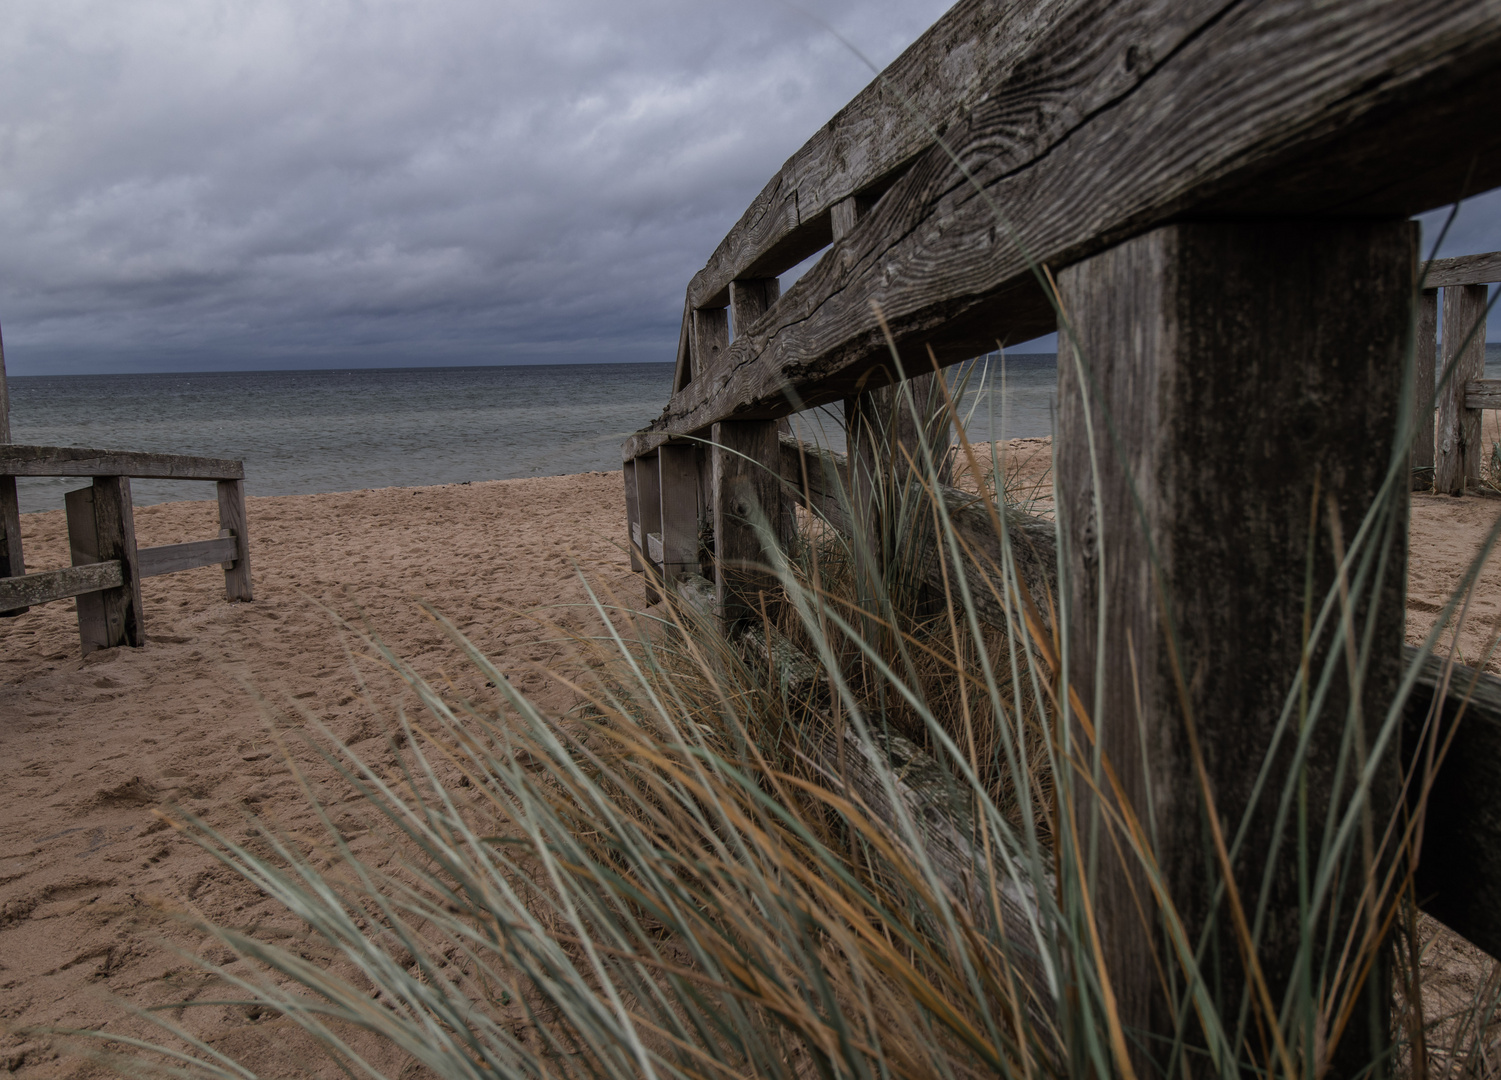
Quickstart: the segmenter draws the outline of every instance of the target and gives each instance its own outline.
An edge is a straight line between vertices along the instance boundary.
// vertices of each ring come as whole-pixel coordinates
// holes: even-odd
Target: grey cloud
[[[683,284],[779,163],[870,78],[870,71],[830,35],[788,5],[666,2],[408,0],[221,0],[202,4],[27,0],[0,46],[0,313],[12,372],[389,363],[671,358]],[[884,63],[943,11],[943,2],[825,0],[812,10]]]
[[[773,0],[205,0],[13,0],[0,49],[0,315],[11,372],[591,360],[668,360],[674,347],[683,286],[777,165],[872,76],[857,57],[793,6]],[[803,5],[884,64],[943,12],[947,0],[803,0]],[[1501,248],[1501,204],[1491,197],[1464,211],[1444,253]]]

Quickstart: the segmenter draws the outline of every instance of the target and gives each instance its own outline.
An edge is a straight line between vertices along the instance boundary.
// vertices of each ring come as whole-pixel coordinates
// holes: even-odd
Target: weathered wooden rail
[[[1377,0],[1322,6],[1266,1],[963,0],[784,164],[687,287],[672,395],[661,416],[622,446],[634,566],[657,566],[667,589],[695,574],[705,542],[713,550],[717,609],[731,623],[753,613],[766,581],[755,518],[786,534],[777,421],[799,410],[843,399],[851,430],[885,405],[878,392],[907,373],[949,364],[1060,328],[1059,425],[1054,457],[1060,531],[1067,541],[1057,575],[1077,700],[1097,703],[1101,745],[1125,780],[1124,797],[1156,830],[1160,867],[1192,934],[1203,924],[1201,820],[1184,711],[1193,716],[1221,817],[1250,820],[1241,888],[1255,891],[1264,865],[1275,875],[1261,965],[1282,986],[1299,942],[1282,913],[1296,910],[1297,871],[1287,845],[1272,859],[1273,815],[1251,786],[1300,656],[1313,492],[1325,517],[1351,530],[1382,492],[1404,409],[1402,371],[1425,288],[1446,287],[1446,350],[1466,337],[1491,268],[1481,259],[1439,265],[1420,283],[1414,214],[1501,185],[1501,126],[1476,124],[1501,93],[1501,0]],[[1404,537],[1380,539],[1388,571],[1377,596],[1351,614],[1374,648],[1359,691],[1333,685],[1324,709],[1380,717],[1402,680]],[[1161,928],[1142,925],[1131,903],[1096,905],[1122,1016],[1136,1029],[1172,1037],[1176,1020],[1153,981]],[[1466,350],[1442,410],[1434,470],[1446,491],[1475,467],[1465,395],[1479,374]],[[1338,736],[1318,734],[1310,747],[1310,815],[1324,815],[1335,792]],[[1314,538],[1314,591],[1337,588],[1336,529]],[[1103,898],[1148,894],[1132,867],[1116,863],[1094,880]],[[1371,790],[1378,815],[1396,809],[1398,754]],[[1449,838],[1501,853],[1501,836],[1448,823]],[[784,293],[776,276],[826,246],[824,257]],[[1424,901],[1455,918],[1454,882],[1439,876],[1445,896]],[[1365,1019],[1340,1044],[1367,1054]],[[858,463],[847,481],[862,506]],[[1181,685],[1178,671],[1215,673]]]
[[[16,617],[38,604],[75,597],[82,654],[103,648],[146,644],[140,587],[142,578],[217,564],[223,565],[227,600],[250,601],[252,596],[242,461],[235,460],[72,447],[18,445],[10,443],[9,415],[3,355],[0,351],[0,616]],[[220,535],[207,540],[137,549],[130,484],[132,477],[216,481],[219,509]],[[92,485],[65,493],[65,504],[72,566],[27,574],[21,535],[16,477],[90,477]]]

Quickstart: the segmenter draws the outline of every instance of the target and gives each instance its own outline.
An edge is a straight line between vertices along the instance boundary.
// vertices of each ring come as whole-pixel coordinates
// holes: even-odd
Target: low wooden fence
[[[1425,269],[1416,332],[1415,435],[1413,461],[1413,489],[1459,495],[1481,477],[1488,461],[1482,433],[1481,411],[1501,408],[1501,381],[1484,378],[1489,283],[1501,282],[1501,252],[1432,261]],[[1443,292],[1443,339],[1441,356],[1435,339],[1438,331],[1440,288]],[[1440,387],[1436,413],[1424,406],[1434,400],[1435,388],[1452,369],[1453,375]]]
[[[0,444],[0,511],[4,515],[0,562],[0,614],[19,614],[35,604],[76,597],[81,646],[85,656],[96,649],[145,643],[140,586],[142,578],[216,564],[224,567],[226,599],[232,601],[252,599],[242,462],[234,460],[75,448]],[[217,481],[220,536],[199,541],[139,549],[136,544],[130,482],[133,477]],[[65,501],[72,566],[26,574],[15,485],[15,477],[91,477],[92,485],[66,493]]]
[[[1301,652],[1309,507],[1350,528],[1379,496],[1395,446],[1414,301],[1426,286],[1450,289],[1445,340],[1459,344],[1493,271],[1459,261],[1421,283],[1414,214],[1501,185],[1501,127],[1475,124],[1501,94],[1501,3],[1459,0],[1297,6],[1264,0],[1162,4],[1084,0],[962,0],[781,167],[687,287],[672,394],[662,414],[622,449],[633,566],[655,566],[668,591],[692,582],[706,547],[714,551],[713,603],[730,624],[754,612],[762,556],[755,517],[785,533],[779,421],[800,410],[843,400],[851,427],[875,410],[901,368],[920,373],[1056,330],[1067,313],[1060,349],[1058,438],[1054,448],[1058,527],[1067,541],[1056,576],[1078,700],[1101,702],[1100,746],[1125,780],[1119,797],[1150,818],[1165,886],[1174,896],[1197,896],[1202,821],[1183,712],[1187,709],[1209,754],[1206,781],[1225,820],[1247,820],[1243,890],[1255,891],[1270,864],[1272,910],[1297,910],[1297,868],[1252,786]],[[1490,740],[1462,770],[1445,765],[1441,795],[1468,810],[1431,818],[1424,905],[1488,948],[1501,946],[1501,919],[1468,897],[1501,898],[1501,825],[1484,808],[1496,781],[1495,713],[1473,729]],[[1148,891],[1124,864],[1096,876],[1103,947],[1125,1022],[1172,1043],[1177,1017],[1165,1012],[1150,957],[1161,945],[1123,897]],[[1374,649],[1358,704],[1347,686],[1330,686],[1324,709],[1380,717],[1403,683],[1405,537],[1380,540],[1390,573],[1378,599],[1359,614]],[[1479,440],[1464,433],[1484,337],[1459,363],[1428,467],[1446,491],[1479,469]],[[1337,528],[1313,541],[1314,594],[1337,588]],[[1267,931],[1262,965],[1280,980],[1294,962],[1297,936]],[[1340,747],[1318,735],[1308,751],[1313,776],[1332,778]],[[1396,809],[1396,760],[1372,793],[1377,808]],[[776,277],[823,248],[823,257],[784,293]],[[1326,813],[1333,781],[1310,785],[1310,815]],[[1181,911],[1191,936],[1207,916],[1191,899]],[[1428,863],[1458,849],[1474,853],[1472,865]],[[1180,671],[1215,673],[1180,686]],[[1118,646],[1095,662],[1097,640]]]

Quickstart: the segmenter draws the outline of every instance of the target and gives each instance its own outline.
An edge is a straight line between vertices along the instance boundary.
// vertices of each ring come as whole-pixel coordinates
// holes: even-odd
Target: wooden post
[[[1435,445],[1435,405],[1438,289],[1424,289],[1420,295],[1415,331],[1414,438],[1411,462],[1413,490],[1431,490],[1434,485]]]
[[[100,562],[99,548],[94,509],[94,488],[90,486],[65,493],[65,509],[69,540],[71,565],[77,566]],[[99,649],[110,647],[108,622],[102,592],[80,594],[75,600],[82,655],[87,655]]]
[[[236,558],[224,566],[226,597],[229,601],[252,601],[252,593],[244,486],[242,480],[222,480],[217,483],[217,490],[221,536],[233,536],[236,541]]]
[[[640,519],[635,477],[636,459],[632,458],[623,462],[622,469],[625,492],[630,562],[632,572],[639,573],[644,570],[644,561],[642,555],[642,546],[644,542],[640,529]]]
[[[657,587],[661,580],[661,563],[654,550],[661,542],[661,515],[659,457],[654,453],[636,459],[635,468],[637,507],[640,520],[641,555],[645,564],[646,582],[646,601],[649,606],[660,601],[661,595]]]
[[[18,496],[16,478],[12,476],[0,476],[0,577],[25,575],[25,568],[20,529]],[[9,403],[3,347],[0,341],[0,443],[10,443]],[[29,606],[0,612],[0,617],[16,617],[28,611]]]
[[[734,335],[739,337],[775,304],[780,295],[780,279],[774,278],[738,279],[730,283],[730,309]]]
[[[139,568],[135,541],[129,477],[95,477],[91,487],[66,493],[65,500],[72,565],[119,559],[124,583],[118,587],[80,596],[76,598],[81,647],[84,656],[96,650],[124,645],[141,646],[146,640],[142,623]]]
[[[729,346],[730,339],[728,310],[724,308],[704,308],[693,311],[693,330],[691,362],[692,379],[697,379],[706,371],[710,369]]]
[[[696,574],[698,569],[699,484],[697,447],[692,444],[669,444],[659,447],[660,509],[663,581],[668,588],[688,574]]]
[[[774,535],[781,536],[780,442],[776,420],[726,421],[713,426],[712,472],[717,604],[727,630],[760,617],[764,597],[768,602],[778,585],[775,576],[766,570],[767,560],[754,521],[761,514]]]
[[[734,333],[737,338],[774,306],[780,296],[780,283],[778,278],[738,279],[731,282],[729,289],[731,318]],[[781,527],[780,540],[784,550],[791,551],[796,537],[796,500],[790,492],[784,490],[781,495],[782,504],[778,518]],[[784,417],[778,421],[778,432],[789,436],[792,432],[791,417]]]
[[[1193,757],[1192,725],[1226,841],[1252,815],[1234,875],[1247,910],[1253,912],[1270,861],[1273,881],[1259,957],[1275,1003],[1282,1004],[1299,943],[1297,840],[1285,832],[1273,856],[1273,817],[1290,769],[1279,767],[1253,809],[1252,788],[1300,665],[1311,530],[1314,608],[1337,583],[1327,499],[1333,498],[1346,545],[1377,496],[1390,462],[1400,413],[1403,360],[1416,261],[1414,227],[1405,221],[1186,223],[1160,228],[1061,272],[1061,298],[1083,352],[1078,364],[1067,332],[1060,334],[1059,437],[1055,460],[1064,551],[1059,554],[1070,682],[1155,849],[1157,863],[1191,942],[1198,942],[1217,874]],[[1106,840],[1102,824],[1093,887],[1100,937],[1124,1024],[1139,1032],[1140,1076],[1163,1068],[1148,1046],[1171,1046],[1176,1021],[1158,972],[1176,970],[1140,866]],[[1362,696],[1367,747],[1396,692],[1402,664],[1406,495],[1396,528],[1381,534],[1388,560],[1376,613],[1366,596],[1352,606],[1356,636],[1369,632],[1374,646]],[[1349,703],[1349,674],[1342,668],[1331,682],[1312,739],[1306,790],[1315,852],[1331,798],[1350,794],[1331,790]],[[1346,1076],[1384,1047],[1390,995],[1385,951],[1381,950],[1329,1076]],[[1206,963],[1226,1017],[1239,1016],[1245,982],[1229,912],[1222,903]],[[1394,809],[1395,757],[1371,792],[1377,838]],[[1089,838],[1094,804],[1079,795],[1079,837]],[[1327,635],[1311,659],[1315,679],[1328,657]],[[1297,729],[1278,748],[1279,761],[1290,761]],[[1075,723],[1083,760],[1093,752]]]
[[[902,478],[907,453],[920,462],[919,429],[906,395],[909,391],[918,416],[926,416],[934,400],[936,372],[917,373],[908,371],[906,391],[898,382],[856,394],[844,400],[851,497],[875,559],[882,559],[883,512],[879,504],[887,484],[875,482],[882,469],[891,478]],[[833,205],[830,212],[832,234],[837,244],[867,215],[872,202],[860,196],[850,196]],[[950,479],[945,459],[947,424],[939,424],[928,434],[944,483]]]
[[[691,383],[693,373],[692,362],[693,310],[685,298],[684,312],[681,325],[672,386],[672,393],[677,395]]]
[[[1484,377],[1485,310],[1488,290],[1486,284],[1445,287],[1443,298],[1442,370],[1448,381],[1440,387],[1434,490],[1453,495],[1464,495],[1466,481],[1478,479],[1483,455],[1481,441],[1481,411],[1465,408],[1465,387],[1468,382]]]
[[[18,498],[16,477],[3,475],[0,479],[0,577],[20,576],[25,574],[24,558],[21,541]],[[29,609],[21,608],[4,614],[17,615]]]

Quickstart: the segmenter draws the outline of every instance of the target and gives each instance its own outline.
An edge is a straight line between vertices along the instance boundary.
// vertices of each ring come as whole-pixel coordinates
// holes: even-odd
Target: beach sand
[[[596,624],[578,573],[635,608],[645,599],[623,549],[625,523],[620,473],[594,473],[563,477],[248,500],[254,603],[226,604],[217,566],[143,581],[147,647],[101,651],[80,661],[73,603],[56,602],[0,624],[0,1022],[8,1028],[45,1024],[147,1034],[149,1024],[124,1015],[112,995],[143,1006],[223,993],[168,946],[216,955],[208,939],[180,924],[173,912],[189,912],[288,942],[304,942],[306,930],[152,815],[151,808],[170,798],[236,838],[247,837],[246,813],[262,814],[291,830],[314,827],[307,804],[251,694],[260,692],[286,717],[303,707],[373,760],[386,760],[389,724],[371,716],[326,605],[351,618],[363,611],[386,641],[439,686],[476,701],[495,693],[415,604],[420,597],[447,615],[508,674],[513,684],[544,704],[561,705],[563,693],[533,667],[558,661],[567,645],[525,613],[541,607],[550,622],[578,631]],[[264,1076],[300,1074],[309,1061],[303,1039],[283,1020],[252,1024],[235,1008],[214,1007],[181,1013],[180,1022],[232,1052],[246,1051]],[[136,509],[138,541],[144,547],[217,535],[215,505],[177,502]],[[24,1076],[84,1076],[98,1068],[75,1057],[58,1057],[52,1041],[0,1033],[0,1065]],[[68,563],[61,511],[22,517],[28,569],[43,569]],[[380,668],[365,662],[357,668],[387,702],[400,696]],[[330,772],[300,741],[288,740],[293,757],[317,780]],[[306,941],[308,956],[329,959]]]
[[[183,912],[240,927],[340,966],[294,919],[153,815],[152,808],[171,799],[237,839],[250,835],[247,814],[263,814],[290,831],[314,826],[306,800],[272,736],[303,708],[374,761],[387,759],[388,722],[373,716],[359,692],[355,671],[370,681],[378,700],[399,698],[390,675],[366,660],[353,667],[326,606],[350,618],[362,611],[390,644],[437,684],[477,701],[494,692],[415,604],[421,597],[446,614],[525,691],[554,706],[567,699],[536,667],[560,660],[567,646],[525,613],[545,607],[548,620],[581,633],[596,625],[578,572],[628,606],[645,602],[622,547],[625,525],[619,473],[249,500],[254,603],[226,604],[217,567],[150,579],[142,585],[149,646],[101,652],[80,661],[72,603],[54,603],[0,625],[0,1065],[25,1077],[83,1077],[101,1070],[89,1061],[60,1054],[54,1038],[13,1035],[17,1027],[46,1024],[148,1035],[149,1024],[126,1013],[117,998],[141,1006],[219,995],[223,989],[174,949],[246,968],[180,919]],[[1420,640],[1501,509],[1501,500],[1420,496],[1413,498],[1409,639]],[[213,1006],[172,1015],[224,1052],[243,1056],[264,1076],[335,1072],[310,1057],[306,1040],[286,1021],[271,1016],[250,1021],[239,1006]],[[137,509],[137,529],[142,546],[213,536],[218,528],[211,503],[176,503]],[[43,569],[67,562],[63,515],[57,511],[22,518],[29,568]],[[1458,651],[1469,660],[1480,655],[1498,613],[1501,575],[1487,568]],[[331,812],[358,851],[374,843],[352,806],[334,805]],[[315,783],[331,774],[309,749],[292,737],[284,743]],[[366,1037],[358,1044],[394,1076],[405,1064],[390,1048]],[[257,693],[271,701],[274,721],[253,700]],[[1046,471],[1034,444],[1028,470]]]

